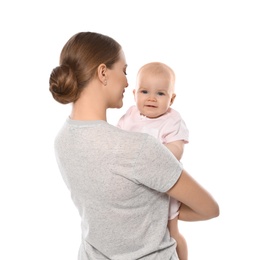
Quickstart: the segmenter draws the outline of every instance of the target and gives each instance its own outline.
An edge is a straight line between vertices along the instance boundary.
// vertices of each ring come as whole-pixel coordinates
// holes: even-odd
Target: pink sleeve
[[[181,117],[174,119],[174,123],[172,120],[167,126],[167,129],[164,129],[165,133],[163,137],[163,143],[168,143],[180,140],[182,140],[186,143],[190,142],[189,141],[189,132],[187,127],[184,121]]]
[[[132,107],[129,107],[124,115],[122,115],[122,116],[119,120],[117,124],[117,127],[121,129],[126,130],[126,125],[128,120],[129,122],[130,118],[131,115],[132,111],[132,110],[134,106],[130,106]]]
[[[119,120],[117,124],[117,127],[121,129],[122,129],[124,117],[126,115],[123,115]]]

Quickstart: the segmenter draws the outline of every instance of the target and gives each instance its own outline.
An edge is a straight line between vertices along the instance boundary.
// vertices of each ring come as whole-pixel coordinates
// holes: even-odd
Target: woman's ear
[[[177,94],[173,93],[170,101],[170,107],[172,105],[176,97],[176,95]]]
[[[105,64],[100,64],[98,67],[98,71],[97,69],[98,74],[98,78],[101,82],[103,85],[107,85],[107,68]]]

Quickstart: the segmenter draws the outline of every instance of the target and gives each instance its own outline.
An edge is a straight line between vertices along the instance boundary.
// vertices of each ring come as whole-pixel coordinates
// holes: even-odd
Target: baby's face
[[[173,88],[170,81],[165,77],[148,74],[147,73],[146,77],[139,77],[137,83],[137,87],[134,93],[136,104],[141,114],[147,117],[152,118],[156,118],[166,113],[168,109],[173,102],[175,95],[173,92]]]

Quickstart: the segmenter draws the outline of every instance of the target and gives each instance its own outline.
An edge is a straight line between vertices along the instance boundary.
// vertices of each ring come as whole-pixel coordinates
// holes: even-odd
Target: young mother
[[[72,111],[56,137],[55,144],[56,159],[61,173],[81,217],[82,237],[78,260],[93,259],[133,260],[138,259],[177,260],[176,243],[171,237],[167,228],[168,217],[169,195],[182,203],[179,213],[179,219],[190,221],[205,220],[219,216],[219,208],[217,203],[209,193],[191,177],[173,155],[159,141],[147,134],[124,131],[107,123],[106,112],[108,108],[122,108],[123,95],[128,84],[126,76],[127,65],[124,53],[119,43],[108,36],[92,32],[80,32],[71,37],[63,47],[60,57],[60,65],[52,70],[50,77],[50,90],[55,100],[63,104],[72,103]]]

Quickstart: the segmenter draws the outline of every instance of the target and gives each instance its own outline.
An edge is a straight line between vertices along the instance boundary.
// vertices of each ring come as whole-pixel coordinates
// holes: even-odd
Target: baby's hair
[[[119,54],[121,49],[121,45],[113,39],[111,37],[97,33],[91,32],[80,32],[71,37],[64,46],[61,52],[59,66],[58,66],[52,70],[49,81],[49,89],[55,100],[63,104],[66,104],[74,102],[79,98],[81,92],[96,75],[98,66],[101,64],[105,64],[110,70],[114,64],[119,60]]]
[[[173,70],[167,65],[165,63],[159,62],[151,62],[144,65],[139,69],[137,74],[137,78],[144,72],[148,72],[154,74],[159,74],[159,73],[163,74],[167,77],[169,77],[169,80],[172,88],[174,89],[175,81],[175,74]]]

